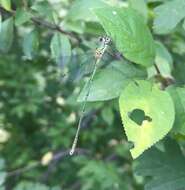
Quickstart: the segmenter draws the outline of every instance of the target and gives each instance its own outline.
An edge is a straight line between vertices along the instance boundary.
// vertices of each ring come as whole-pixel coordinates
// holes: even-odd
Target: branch
[[[174,83],[175,83],[175,79],[173,78],[168,78],[170,77],[167,78],[163,77],[157,65],[155,63],[154,66],[156,70],[157,73],[156,78],[157,79],[161,82],[162,86],[161,88],[164,89],[170,85]]]
[[[66,31],[64,30],[58,25],[47,21],[42,18],[33,16],[32,15],[31,20],[34,24],[38,24],[38,25],[42,26],[51,30],[54,30],[66,35],[67,35],[71,38],[75,39],[76,41],[80,41],[80,39],[71,32]],[[13,15],[11,16],[15,16],[16,12],[17,11],[13,10],[9,11],[5,9],[1,6],[0,7],[0,12],[4,12]]]
[[[63,34],[67,35],[72,38],[78,41],[80,40],[71,32],[68,32],[62,29],[59,25],[51,23],[45,20],[38,17],[32,17],[31,19],[33,23],[40,25],[49,29],[57,31]]]
[[[21,168],[16,169],[12,171],[7,172],[7,176],[6,176],[7,178],[15,176],[19,176],[26,172],[27,172],[40,166],[42,166],[42,163],[39,161],[36,162],[31,164],[23,167]],[[53,171],[53,169],[58,162],[59,161],[66,157],[66,156],[70,156],[69,155],[70,150],[62,151],[64,150],[60,151],[59,151],[53,155],[53,157],[49,164],[48,169],[47,173],[48,172],[49,173]],[[77,148],[75,152],[76,155],[80,155],[89,154],[89,151],[88,151],[84,149]]]

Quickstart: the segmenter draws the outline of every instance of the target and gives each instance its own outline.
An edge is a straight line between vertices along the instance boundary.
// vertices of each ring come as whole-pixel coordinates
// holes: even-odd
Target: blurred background
[[[95,8],[105,6],[105,1],[95,0],[91,1],[79,0],[0,0],[0,11],[1,15],[0,34],[0,186],[0,190],[71,190],[138,190],[143,189],[144,179],[133,174],[133,161],[129,152],[129,145],[126,140],[118,109],[118,100],[88,103],[76,152],[73,156],[69,156],[69,151],[73,141],[79,119],[80,109],[82,105],[76,100],[88,77],[91,69],[87,68],[86,64],[91,66],[93,62],[93,52],[97,46],[98,37],[106,33],[98,22],[96,17],[91,13],[90,8]],[[173,47],[176,52],[185,50],[184,46],[177,40],[178,36],[173,36],[175,40]],[[148,5],[149,17],[148,22],[150,26],[153,17],[151,9],[160,3],[151,1]],[[106,3],[117,6],[128,6],[128,1],[107,0]],[[183,74],[178,74],[178,78],[184,79]],[[110,56],[105,62],[111,62]],[[81,65],[86,68],[81,72]],[[146,7],[138,7],[145,11]],[[166,45],[170,41],[166,40]],[[113,44],[110,49],[114,49]],[[67,74],[63,75],[64,70]]]

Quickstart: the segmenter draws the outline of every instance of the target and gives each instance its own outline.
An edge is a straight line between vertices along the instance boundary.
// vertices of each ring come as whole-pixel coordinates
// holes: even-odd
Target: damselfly
[[[108,37],[103,37],[101,38],[100,39],[100,47],[97,48],[95,52],[94,58],[95,60],[94,59],[93,69],[92,73],[88,81],[88,88],[87,92],[85,96],[84,102],[82,108],[80,117],[76,133],[72,146],[70,153],[70,155],[73,155],[74,152],[76,147],[79,135],[80,130],[83,117],[84,117],[85,111],[87,100],[88,97],[91,89],[91,87],[93,80],[95,74],[99,63],[102,57],[105,52],[110,41],[110,38]]]

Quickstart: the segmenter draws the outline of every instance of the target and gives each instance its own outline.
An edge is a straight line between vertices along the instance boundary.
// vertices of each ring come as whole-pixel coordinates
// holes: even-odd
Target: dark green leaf
[[[141,156],[140,156],[138,160],[138,164],[136,168],[136,173],[139,175],[147,176],[151,176],[152,178],[145,186],[145,190],[177,190],[184,189],[185,185],[185,164],[184,160],[185,160],[184,156],[182,154],[178,145],[175,141],[170,140],[166,140],[168,141],[165,141],[165,152],[163,152],[155,148],[154,147],[147,151]]]
[[[108,125],[112,125],[114,117],[114,114],[112,109],[108,107],[104,108],[102,111],[102,115],[103,119],[107,122]]]

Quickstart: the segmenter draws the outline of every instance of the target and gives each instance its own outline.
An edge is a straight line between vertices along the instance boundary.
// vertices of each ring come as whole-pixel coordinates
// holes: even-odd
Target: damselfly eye
[[[106,36],[105,41],[107,44],[111,41],[109,37],[107,37]]]
[[[103,37],[99,37],[99,41],[102,42],[103,41]]]

